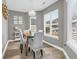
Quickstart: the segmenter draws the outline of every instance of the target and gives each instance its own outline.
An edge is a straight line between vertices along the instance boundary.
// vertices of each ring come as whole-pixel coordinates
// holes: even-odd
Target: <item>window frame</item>
[[[23,24],[23,17],[22,16],[13,16],[13,24],[15,25],[19,24],[19,25]],[[21,17],[22,19],[19,18]]]
[[[55,35],[51,35],[52,31],[52,27],[53,23],[52,25],[52,18],[51,20],[52,14],[51,13],[54,11],[58,10],[58,19],[59,17],[59,9],[55,9],[55,10],[49,12],[43,15],[44,18],[45,16],[45,15],[50,14],[50,19],[49,18],[50,24],[46,24],[45,22],[45,17],[44,19],[44,35],[49,37],[54,38],[58,40],[59,40],[59,37]],[[50,26],[50,35],[46,33],[45,27],[47,27],[47,25]]]
[[[72,25],[72,22],[75,22],[73,21],[73,16],[74,14],[73,13],[72,10],[76,10],[74,8],[77,5],[74,6],[74,4],[73,3],[76,3],[77,1],[76,0],[73,0],[73,1],[70,0],[67,1],[67,17],[69,18],[67,19],[67,35],[69,34],[68,31],[71,30],[70,34],[71,34],[71,36],[70,35],[69,36],[67,36],[67,42],[66,43],[68,47],[70,47],[72,51],[75,52],[77,54],[77,40],[72,39],[72,34],[73,32],[72,32],[73,27],[71,26]],[[70,28],[68,28],[68,25],[70,23],[71,25],[69,25]],[[68,20],[70,20],[69,22]],[[74,6],[74,7],[73,6]],[[69,17],[68,16],[69,16]],[[71,29],[70,29],[71,28]]]
[[[32,26],[31,21],[31,16],[30,19],[30,29],[32,29],[31,26]],[[35,23],[36,28],[35,33],[37,31],[37,27]],[[37,18],[36,16],[35,16],[32,17],[36,17],[35,22]],[[34,35],[34,33],[31,34]]]

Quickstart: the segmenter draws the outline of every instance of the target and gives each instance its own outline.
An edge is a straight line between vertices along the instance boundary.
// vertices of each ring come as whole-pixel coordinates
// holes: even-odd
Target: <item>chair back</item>
[[[24,40],[23,33],[21,29],[18,29],[19,34],[20,44],[24,44]]]
[[[36,48],[41,48],[43,45],[43,36],[44,36],[43,32],[36,32],[34,35],[33,45],[31,46],[35,49]]]

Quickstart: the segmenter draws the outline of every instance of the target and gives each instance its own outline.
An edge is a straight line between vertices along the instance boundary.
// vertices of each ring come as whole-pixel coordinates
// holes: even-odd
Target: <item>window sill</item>
[[[69,40],[68,42],[67,40],[67,44],[77,55],[77,44],[76,40]]]
[[[57,39],[58,41],[59,39],[59,37],[54,35],[44,34],[44,36],[45,36]]]

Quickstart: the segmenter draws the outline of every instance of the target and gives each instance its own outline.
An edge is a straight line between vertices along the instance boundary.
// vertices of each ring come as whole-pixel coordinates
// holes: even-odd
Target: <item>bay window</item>
[[[58,39],[58,30],[59,32],[58,21],[59,18],[58,15],[59,17],[58,13],[59,13],[58,9],[55,10],[50,12],[44,15],[44,34],[49,35]]]
[[[30,17],[30,27],[32,35],[34,35],[34,34],[36,31],[36,16],[32,16],[34,17]]]

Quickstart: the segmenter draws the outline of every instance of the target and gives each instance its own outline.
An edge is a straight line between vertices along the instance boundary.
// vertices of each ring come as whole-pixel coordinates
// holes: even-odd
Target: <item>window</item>
[[[23,24],[23,21],[22,16],[14,16],[13,19],[13,23],[16,24]]]
[[[14,18],[14,24],[18,24],[18,17],[16,16],[14,16],[13,20]]]
[[[22,16],[19,16],[19,22],[18,20],[19,24],[23,24],[23,21]]]
[[[30,28],[33,35],[36,31],[36,17],[34,16],[35,17],[30,17]]]
[[[77,40],[77,19],[73,19],[75,20],[72,20],[72,38],[73,40]]]
[[[67,18],[68,16],[67,23],[68,26],[67,31],[68,29],[67,36],[68,34],[67,39],[67,44],[77,55],[77,0],[72,0],[74,1],[68,0],[67,3]]]
[[[58,24],[58,20],[59,16],[58,18],[58,12],[59,12],[57,8],[56,10],[55,10],[44,15],[44,33],[52,36],[53,37],[58,37],[58,33],[59,29]]]

